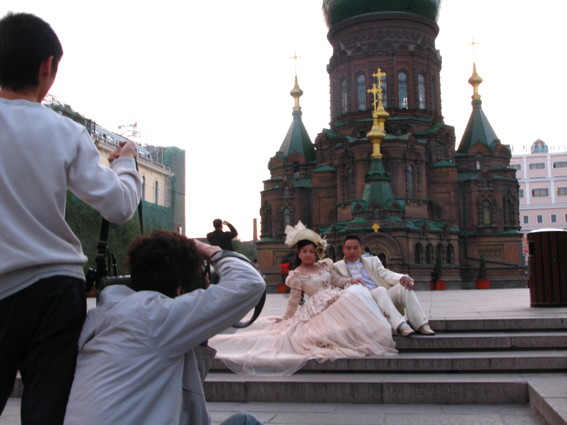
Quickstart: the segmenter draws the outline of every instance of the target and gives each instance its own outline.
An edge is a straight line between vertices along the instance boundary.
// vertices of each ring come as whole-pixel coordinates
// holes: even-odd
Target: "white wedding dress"
[[[274,318],[263,318],[247,328],[230,335],[217,335],[209,341],[209,345],[219,351],[217,355],[233,372],[241,374],[265,374],[290,375],[302,367],[308,360],[313,359],[322,362],[342,357],[375,355],[384,356],[397,354],[393,340],[391,327],[376,304],[369,291],[361,285],[350,285],[350,279],[341,277],[334,269],[332,261],[327,259],[319,263],[324,266],[320,272],[308,275],[304,275],[292,270],[285,283],[291,288],[288,306],[281,322],[277,323]],[[309,296],[305,303],[296,314],[302,291]]]

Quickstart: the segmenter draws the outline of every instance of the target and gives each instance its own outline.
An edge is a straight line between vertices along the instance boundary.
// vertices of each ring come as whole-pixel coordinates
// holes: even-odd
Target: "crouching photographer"
[[[245,258],[172,232],[156,231],[147,236],[140,236],[129,246],[127,262],[131,275],[131,288],[123,285],[108,286],[100,293],[99,306],[88,313],[79,341],[79,352],[74,380],[65,417],[65,424],[135,424],[139,425],[180,424],[210,424],[194,349],[200,344],[238,321],[257,304],[265,288],[265,283],[255,268]],[[213,264],[220,279],[217,285],[208,286],[203,265],[206,260]],[[228,419],[225,423],[254,425],[261,423],[250,415],[241,414]]]

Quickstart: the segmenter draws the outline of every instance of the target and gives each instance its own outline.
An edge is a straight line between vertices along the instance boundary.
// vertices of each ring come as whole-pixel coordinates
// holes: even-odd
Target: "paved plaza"
[[[216,402],[208,404],[213,424],[218,424],[231,415],[240,411],[248,411],[267,424],[323,424],[330,425],[337,424],[434,425],[450,424],[461,425],[475,424],[522,425],[545,425],[544,419],[528,405],[457,405],[373,404],[307,403],[238,403]],[[425,292],[416,292],[424,309],[432,320],[481,319],[505,319],[529,318],[567,319],[567,308],[531,308],[528,288],[516,289],[466,290]],[[287,295],[269,293],[262,316],[274,316],[283,315],[287,302]],[[0,420],[0,425],[15,425],[20,423],[19,410],[20,398],[11,398]],[[557,402],[561,404],[567,404],[567,376],[559,373],[557,383],[565,393]],[[94,300],[89,299],[89,308],[94,307]]]
[[[396,405],[338,404],[280,403],[208,403],[213,425],[217,425],[221,422],[237,412],[244,411],[251,413],[266,424],[295,425],[309,424],[330,425],[466,425],[544,425],[545,421],[527,405]],[[20,418],[19,414],[20,398],[10,398],[0,421],[0,425],[20,425]]]

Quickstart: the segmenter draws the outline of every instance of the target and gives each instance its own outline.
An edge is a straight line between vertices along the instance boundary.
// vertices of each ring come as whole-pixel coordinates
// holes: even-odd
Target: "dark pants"
[[[78,349],[77,343],[86,314],[85,282],[81,280],[65,276],[55,276],[41,280],[9,297],[0,301],[0,413],[2,412],[11,393],[19,368],[24,388],[21,406],[21,423],[27,425],[36,424],[49,425],[62,424],[73,379]]]

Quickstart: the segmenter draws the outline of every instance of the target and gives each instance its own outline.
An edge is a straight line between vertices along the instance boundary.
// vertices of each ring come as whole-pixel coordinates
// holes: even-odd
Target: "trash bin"
[[[567,306],[567,232],[560,229],[543,229],[530,232],[527,236],[529,251],[529,273],[528,284],[530,291],[530,299],[532,307],[554,307]]]

